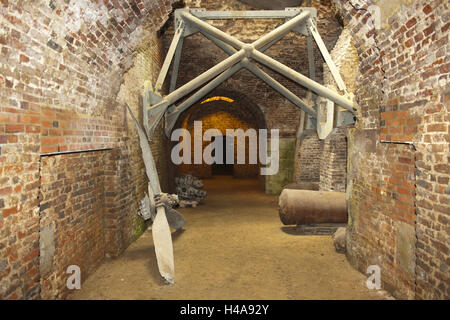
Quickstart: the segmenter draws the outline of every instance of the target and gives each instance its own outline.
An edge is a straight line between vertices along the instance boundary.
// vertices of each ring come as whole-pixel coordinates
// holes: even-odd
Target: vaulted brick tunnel
[[[220,139],[227,136],[227,130],[236,130],[241,129],[245,131],[249,130],[255,130],[255,136],[258,138],[259,129],[266,129],[265,116],[257,104],[242,93],[223,89],[216,89],[201,101],[182,113],[179,118],[177,124],[174,129],[179,128],[184,128],[188,130],[193,140],[195,138],[194,131],[196,121],[201,121],[201,131],[203,136],[205,132],[210,129],[217,129],[222,137]],[[226,165],[226,138],[224,138],[223,147],[223,157],[221,165],[217,163],[210,165],[205,163],[199,164],[193,164],[194,154],[194,140],[191,141],[192,145],[191,151],[192,153],[191,164],[182,164],[176,168],[177,175],[184,174],[191,174],[200,178],[210,178],[216,175],[231,175],[237,178],[260,178],[263,184],[264,177],[259,174],[260,166],[257,162],[253,164],[249,163],[249,138],[246,138],[245,145],[245,163],[240,164],[236,163]],[[228,134],[233,141],[233,149],[234,159],[237,159],[237,152],[238,148],[236,139]],[[208,145],[208,141],[203,141],[204,147]]]
[[[174,192],[174,178],[184,172],[203,178],[209,197],[197,208],[180,209],[187,219],[186,234],[173,233],[178,279],[173,287],[160,283],[151,240],[151,223],[137,215],[148,184],[138,133],[124,105],[128,104],[142,125],[144,120],[142,98],[145,82],[155,84],[174,34],[174,10],[178,8],[204,8],[208,10],[257,10],[252,1],[168,0],[34,1],[0,0],[0,299],[66,299],[74,293],[67,285],[67,268],[74,265],[81,268],[83,287],[74,298],[127,298],[189,299],[228,298],[297,299],[301,298],[370,299],[393,297],[403,299],[449,299],[450,130],[449,7],[447,1],[378,1],[364,0],[342,1],[326,0],[298,1],[298,6],[312,6],[318,10],[317,28],[356,105],[355,123],[334,128],[326,138],[319,136],[314,123],[297,107],[247,70],[241,70],[179,116],[175,128],[193,129],[194,121],[201,120],[205,129],[279,129],[279,170],[275,175],[260,176],[260,164],[233,165],[231,177],[217,178],[229,169],[205,165],[174,165],[170,158],[174,142],[164,134],[164,120],[158,126],[150,143],[163,192]],[[278,219],[277,202],[281,190],[290,183],[310,183],[316,190],[346,192],[348,211],[345,257],[335,252],[331,236],[286,234]],[[178,88],[228,56],[199,33],[185,39],[177,84]],[[292,32],[266,51],[267,55],[303,74],[309,76],[308,51],[304,37]],[[252,42],[283,23],[284,19],[228,20],[207,21],[244,42]],[[314,47],[315,80],[333,90],[338,90],[318,48]],[[376,295],[362,285],[368,266],[380,266],[383,295]],[[264,70],[296,95],[311,102],[306,89],[263,66]],[[105,279],[126,273],[132,284],[110,284]],[[318,98],[318,113],[327,118],[326,98]],[[146,296],[135,295],[132,286],[143,288]],[[278,273],[288,272],[289,285]],[[162,89],[163,96],[169,92],[167,81]],[[338,279],[334,287],[327,277]]]

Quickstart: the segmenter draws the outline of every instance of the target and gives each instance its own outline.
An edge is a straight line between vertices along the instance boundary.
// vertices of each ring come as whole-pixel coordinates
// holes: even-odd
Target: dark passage
[[[227,136],[218,136],[213,138],[215,142],[215,139],[223,139],[223,160],[223,164],[219,164],[215,163],[212,166],[212,175],[233,175],[233,164],[226,164],[227,154]],[[233,145],[234,141],[232,137],[230,140],[231,145]]]

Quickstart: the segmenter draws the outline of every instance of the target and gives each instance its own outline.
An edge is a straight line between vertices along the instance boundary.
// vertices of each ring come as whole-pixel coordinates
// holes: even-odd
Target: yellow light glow
[[[231,103],[235,101],[234,100],[230,98],[221,96],[215,96],[210,98],[209,98],[201,102],[201,104],[207,103],[208,102],[221,100],[224,101]]]

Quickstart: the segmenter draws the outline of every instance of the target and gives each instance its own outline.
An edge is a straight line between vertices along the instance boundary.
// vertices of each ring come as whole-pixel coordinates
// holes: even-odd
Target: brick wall
[[[64,298],[69,291],[66,287],[67,276],[66,272],[68,265],[78,265],[82,271],[83,278],[85,278],[102,263],[105,253],[105,188],[104,169],[111,151],[96,151],[46,157],[42,157],[40,170],[41,174],[40,201],[40,227],[41,231],[40,240],[40,253],[41,295],[43,299]]]
[[[105,186],[116,190],[105,193],[108,202],[106,215],[111,215],[113,222],[105,236],[113,243],[108,251],[114,254],[121,252],[130,242],[136,229],[139,224],[134,217],[145,180],[142,176],[142,163],[135,130],[128,116],[126,120],[122,101],[116,97],[123,86],[138,87],[135,82],[124,83],[123,75],[134,63],[133,54],[141,45],[154,48],[149,59],[153,67],[148,71],[154,76],[161,64],[160,47],[154,45],[160,40],[152,40],[156,31],[167,20],[172,1],[143,0],[91,2],[85,1],[68,2],[60,0],[19,3],[6,0],[0,2],[0,208],[0,299],[34,298],[40,297],[39,264],[39,244],[40,214],[38,198],[40,182],[40,154],[67,151],[79,151],[102,148],[116,148],[116,161],[110,167],[110,178],[117,184]],[[161,135],[153,145],[160,167],[164,165],[165,145]],[[135,110],[139,110],[135,104],[130,103]]]
[[[320,190],[346,192],[347,176],[347,129],[353,127],[353,125],[348,125],[334,128],[323,141],[323,149],[320,158]],[[359,62],[358,53],[354,45],[354,40],[348,28],[344,28],[330,54],[346,86],[348,92],[352,97],[355,92],[357,84],[356,80]],[[327,87],[339,92],[338,87],[328,67],[324,63],[324,83]],[[327,99],[320,97],[318,99],[319,113],[322,119],[327,119]],[[335,110],[334,123],[337,124],[340,112],[344,109],[335,105]]]
[[[319,185],[320,179],[320,171],[321,157],[323,150],[323,141],[319,140],[316,129],[306,129],[297,140],[296,149],[296,158],[294,176],[294,182],[311,182]]]
[[[244,94],[226,90],[214,90],[214,91],[192,107],[181,114],[175,127],[179,127],[186,128],[191,133],[191,160],[193,163],[194,155],[194,121],[202,121],[202,133],[209,129],[217,129],[221,131],[222,135],[226,135],[226,130],[230,129],[234,130],[241,129],[245,131],[250,128],[255,129],[258,136],[258,130],[266,127],[264,116],[258,106],[248,99]],[[235,138],[234,151],[235,164],[233,166],[233,177],[244,178],[258,177],[260,166],[258,157],[258,164],[248,164],[249,147],[247,138],[245,143],[246,160],[246,164],[237,164],[237,141]],[[177,174],[186,173],[190,173],[201,178],[210,178],[212,175],[212,166],[204,163],[202,164],[184,164],[177,166]],[[219,100],[202,103],[201,102],[209,98],[217,96],[231,98],[233,102]],[[209,142],[203,142],[203,149],[211,143]],[[178,144],[175,141],[173,145]]]
[[[348,191],[350,199],[349,218],[350,223],[347,242],[349,261],[363,272],[368,264],[381,264],[383,285],[397,297],[425,299],[448,299],[450,295],[448,268],[449,234],[447,216],[449,212],[448,177],[449,130],[448,87],[449,74],[448,47],[449,7],[445,1],[399,1],[386,3],[381,1],[333,1],[353,38],[360,62],[358,70],[355,93],[358,106],[356,129],[349,132],[349,166]],[[369,8],[372,4],[380,6],[381,28],[376,30]]]
[[[294,170],[293,182],[300,183],[304,182],[311,183],[317,190],[330,191],[345,192],[347,183],[347,130],[354,126],[350,126],[335,128],[326,139],[320,140],[315,129],[305,129],[296,142]]]
[[[323,141],[323,150],[320,156],[320,178],[319,189],[325,191],[330,191],[345,192],[347,183],[346,179],[347,175],[347,147],[346,128],[340,127],[334,129],[330,135]]]
[[[347,238],[348,250],[347,255],[351,263],[364,274],[369,265],[379,265],[382,273],[383,287],[391,292],[396,296],[402,298],[414,298],[415,265],[415,225],[414,188],[415,182],[414,169],[414,147],[407,145],[383,144],[378,141],[379,137],[375,131],[358,132],[356,128],[349,131],[349,173],[347,189],[350,194],[349,205],[348,240]]]
[[[219,129],[225,137],[226,133],[226,129],[242,129],[245,131],[250,128],[249,124],[229,113],[221,111],[217,111],[212,114],[206,115],[199,117],[190,117],[190,121],[186,128],[188,129],[192,138],[191,145],[191,159],[194,160],[194,134],[193,121],[202,121],[202,136],[207,129]],[[248,164],[248,139],[246,139],[245,150],[246,160],[246,164],[237,164],[237,140],[234,138],[234,154],[235,164],[233,164],[233,177],[257,177],[258,173],[258,165],[254,165]],[[212,166],[204,163],[202,164],[180,165],[180,173],[190,173],[200,178],[210,178],[213,174]],[[210,144],[210,142],[203,142],[202,146],[204,151],[206,146]]]

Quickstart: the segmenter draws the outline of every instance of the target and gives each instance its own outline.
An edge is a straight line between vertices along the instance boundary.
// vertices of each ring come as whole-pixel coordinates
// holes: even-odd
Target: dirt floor
[[[345,255],[336,253],[330,236],[309,236],[288,234],[282,231],[277,209],[278,197],[263,194],[257,180],[240,180],[229,177],[219,177],[205,181],[205,188],[208,192],[206,203],[196,208],[188,208],[180,209],[187,221],[184,232],[173,233],[175,265],[175,285],[166,285],[158,272],[152,239],[151,230],[147,230],[141,238],[131,245],[121,257],[107,261],[83,283],[81,290],[73,294],[69,299],[385,299],[389,297],[384,291],[370,291],[365,285],[366,276],[353,269],[346,260]]]

